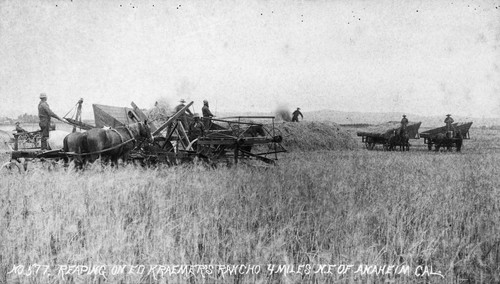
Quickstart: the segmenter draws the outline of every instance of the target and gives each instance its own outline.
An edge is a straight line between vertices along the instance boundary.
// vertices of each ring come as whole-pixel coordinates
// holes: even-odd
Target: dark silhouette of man
[[[210,118],[215,116],[211,113],[211,112],[209,108],[209,104],[207,100],[204,100],[203,103],[204,104],[202,108],[202,114],[204,118],[206,117]]]
[[[292,114],[292,122],[299,122],[298,118],[299,114],[303,120],[303,116],[301,112],[300,113],[300,108],[297,108]]]

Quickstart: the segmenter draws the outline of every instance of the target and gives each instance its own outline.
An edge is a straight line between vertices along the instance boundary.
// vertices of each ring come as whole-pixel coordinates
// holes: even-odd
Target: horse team
[[[117,165],[120,158],[125,162],[128,158],[130,151],[134,149],[138,144],[145,140],[149,142],[153,142],[151,131],[146,121],[112,129],[94,128],[84,132],[75,132],[71,133],[64,138],[63,145],[63,151],[72,155],[75,163],[80,167],[88,162],[92,163],[101,157],[106,162],[111,162],[112,165]]]

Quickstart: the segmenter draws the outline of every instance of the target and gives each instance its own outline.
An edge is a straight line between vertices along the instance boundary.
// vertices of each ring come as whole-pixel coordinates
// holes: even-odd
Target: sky
[[[180,99],[195,102],[194,109],[201,112],[202,100],[208,99],[213,112],[272,112],[278,107],[293,109],[300,107],[302,111],[329,110],[360,112],[398,112],[425,115],[443,115],[447,113],[475,117],[500,117],[500,1],[342,1],[338,0],[326,1],[156,1],[38,0],[10,1],[0,0],[0,116],[16,117],[23,113],[36,114],[40,93],[46,93],[52,110],[61,116],[71,110],[80,98],[84,99],[84,119],[92,118],[91,104],[127,106],[133,101],[142,108],[151,108],[157,100],[166,100],[174,107]]]

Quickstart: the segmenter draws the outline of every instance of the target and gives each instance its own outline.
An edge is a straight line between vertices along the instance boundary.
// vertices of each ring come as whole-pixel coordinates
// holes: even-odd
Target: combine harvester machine
[[[282,137],[275,132],[273,116],[242,116],[217,119],[213,118],[201,118],[201,122],[204,126],[204,131],[200,136],[194,137],[189,131],[189,126],[193,121],[192,117],[186,116],[185,120],[179,118],[193,102],[191,102],[178,112],[171,117],[152,134],[155,136],[156,145],[148,149],[152,159],[159,155],[158,151],[168,149],[174,159],[187,160],[197,157],[212,164],[237,162],[242,159],[253,159],[269,163],[273,163],[277,158],[277,154],[286,151],[281,145]],[[187,121],[188,125],[184,125],[182,121]],[[160,135],[163,130],[165,135]]]
[[[105,127],[115,128],[125,126],[133,123],[147,121],[149,127],[154,138],[152,144],[142,140],[129,155],[129,161],[147,166],[161,164],[173,165],[188,161],[192,161],[196,158],[215,164],[232,160],[236,163],[240,160],[254,159],[268,163],[274,163],[278,153],[287,151],[281,146],[282,137],[275,133],[273,116],[234,117],[222,119],[202,119],[205,129],[202,135],[195,137],[189,131],[189,126],[193,122],[193,118],[188,116],[183,117],[186,111],[193,103],[192,101],[172,116],[158,128],[132,101],[131,108],[93,104],[95,126],[87,124],[81,122],[81,105],[84,100],[80,100],[77,105],[76,117],[64,117],[68,123],[74,126],[73,131],[77,128],[84,131],[95,127],[100,128]],[[85,156],[85,154],[67,153],[60,149],[42,150],[38,147],[30,149],[18,149],[16,143],[15,148],[11,153],[11,160],[1,168],[27,170],[27,162],[31,160],[42,160],[57,161],[61,159],[66,160],[75,155]]]

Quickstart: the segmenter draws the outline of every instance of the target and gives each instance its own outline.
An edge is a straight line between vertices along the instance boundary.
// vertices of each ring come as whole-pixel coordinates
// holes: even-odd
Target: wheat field
[[[37,164],[24,174],[2,173],[0,189],[0,283],[464,283],[491,283],[500,281],[500,180],[499,173],[500,157],[497,147],[500,137],[498,130],[474,129],[462,152],[429,152],[423,147],[413,147],[410,152],[367,151],[360,144],[353,150],[330,150],[298,151],[282,154],[276,167],[243,162],[237,166],[211,168],[199,163],[146,169],[130,165],[116,169],[97,166],[82,172],[60,167],[49,169]]]

